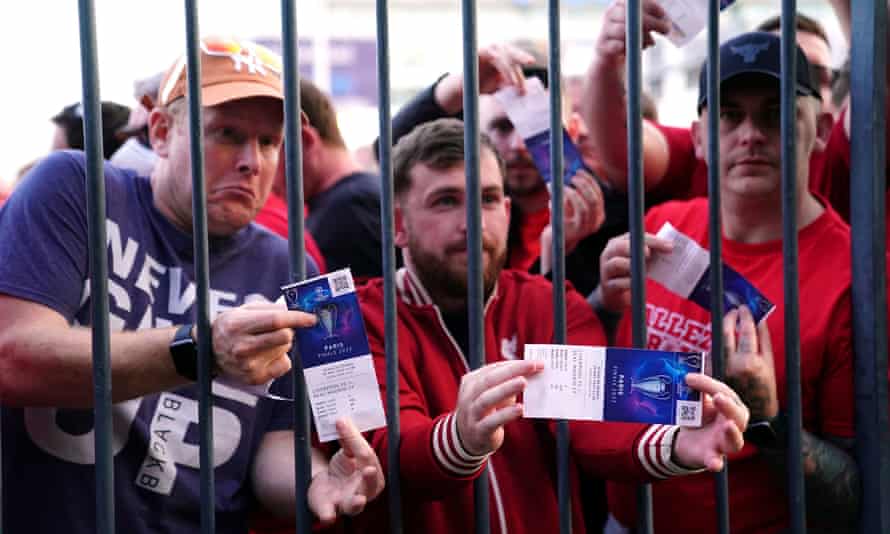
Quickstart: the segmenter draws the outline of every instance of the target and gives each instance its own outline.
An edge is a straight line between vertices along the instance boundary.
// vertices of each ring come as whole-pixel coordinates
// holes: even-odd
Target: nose
[[[261,158],[260,147],[257,140],[252,139],[245,142],[240,148],[238,153],[237,166],[238,172],[250,176],[258,174]]]
[[[746,144],[763,144],[766,140],[766,130],[771,127],[766,122],[774,119],[767,117],[761,117],[759,121],[754,116],[749,115],[738,128],[738,134],[741,141]]]

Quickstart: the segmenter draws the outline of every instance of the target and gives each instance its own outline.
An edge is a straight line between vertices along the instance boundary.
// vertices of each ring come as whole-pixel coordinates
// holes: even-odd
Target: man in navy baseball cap
[[[804,54],[796,51],[796,97],[789,115],[795,119],[796,134],[792,150],[786,149],[781,136],[780,39],[770,33],[746,33],[720,46],[720,105],[706,101],[704,68],[698,120],[691,127],[696,156],[718,171],[724,264],[738,272],[780,309],[784,304],[782,265],[783,159],[796,156],[794,174],[788,178],[795,190],[794,223],[797,229],[800,301],[808,304],[801,309],[800,328],[803,436],[802,454],[807,459],[804,476],[807,488],[808,522],[821,531],[843,531],[855,523],[859,496],[859,469],[852,454],[854,427],[853,362],[850,305],[850,230],[830,205],[820,202],[808,188],[810,154],[824,148],[830,122],[819,119],[821,103]],[[779,532],[787,529],[786,495],[783,484],[789,421],[786,417],[784,338],[789,334],[781,314],[774,314],[755,325],[751,311],[741,308],[726,313],[723,323],[726,379],[752,413],[745,435],[746,448],[729,458],[731,532]],[[649,281],[645,294],[651,327],[646,348],[659,349],[681,346],[694,351],[711,351],[711,336],[688,337],[692,325],[707,325],[711,319],[709,312]],[[711,531],[718,518],[713,500],[697,508],[695,514],[671,514],[676,510],[713,490],[713,480],[703,475],[663,481],[653,487],[653,516],[671,518],[657,525],[659,534]],[[656,235],[666,222],[705,248],[710,247],[708,198],[663,203],[650,209],[645,217],[646,243],[652,260],[672,249],[672,243]],[[625,312],[629,301],[629,248],[624,235],[608,243],[600,259],[602,306],[615,313]],[[615,522],[628,526],[636,523],[633,486],[609,482],[608,503]],[[621,321],[615,341],[618,346],[631,342],[629,321]],[[718,115],[719,135],[711,138],[707,126],[709,115]],[[717,159],[710,159],[709,143],[717,143]],[[669,317],[672,327],[666,328],[662,319]]]
[[[741,75],[760,74],[774,78],[778,82],[781,78],[781,41],[778,35],[765,32],[748,32],[740,35],[723,43],[719,48],[720,80],[721,87],[729,80]],[[796,46],[796,89],[798,95],[815,97],[821,100],[820,92],[812,80],[810,64],[800,46]],[[698,109],[699,113],[706,104],[707,96],[707,64],[705,63],[700,71]]]

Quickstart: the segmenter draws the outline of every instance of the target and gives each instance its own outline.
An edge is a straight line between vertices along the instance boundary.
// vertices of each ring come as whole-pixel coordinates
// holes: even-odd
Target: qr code
[[[343,272],[335,273],[330,278],[330,283],[332,290],[333,296],[336,296],[354,291],[354,288],[351,275],[347,270]]]
[[[699,420],[699,414],[697,405],[678,405],[679,410],[678,423],[686,423],[697,424]]]

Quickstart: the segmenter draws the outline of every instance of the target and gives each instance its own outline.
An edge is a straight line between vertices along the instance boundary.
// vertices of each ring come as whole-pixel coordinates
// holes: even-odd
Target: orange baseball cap
[[[284,99],[282,79],[282,62],[279,55],[261,45],[249,41],[222,37],[206,37],[200,41],[201,57],[201,97],[203,106],[214,106],[227,101],[251,97],[263,96]],[[187,79],[186,57],[182,55],[165,74],[161,82],[158,94],[158,104],[164,106],[184,96],[187,91]]]

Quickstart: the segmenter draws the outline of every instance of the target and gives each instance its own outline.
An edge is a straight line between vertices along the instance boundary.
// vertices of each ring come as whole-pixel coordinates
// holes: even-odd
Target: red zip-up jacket
[[[470,370],[465,357],[424,288],[410,271],[403,269],[397,272],[400,423],[401,431],[400,460],[403,529],[405,533],[464,534],[473,533],[473,481],[485,465],[489,465],[491,532],[495,534],[538,534],[558,529],[555,425],[550,421],[521,418],[506,425],[504,445],[489,457],[472,457],[458,442],[454,413],[461,377]],[[577,474],[579,467],[604,478],[629,481],[646,481],[683,472],[670,461],[670,450],[677,427],[613,423],[572,423],[570,453],[571,489],[574,533],[584,534]],[[553,342],[552,285],[545,278],[505,269],[484,309],[486,363],[522,358],[524,344]],[[378,278],[358,291],[380,386],[385,399],[383,284]],[[586,301],[571,289],[567,292],[568,344],[604,346],[605,334]],[[386,491],[354,521],[355,531],[367,533],[388,532]],[[386,471],[388,432],[384,428],[371,433],[371,441]]]

